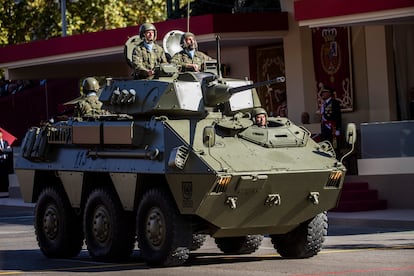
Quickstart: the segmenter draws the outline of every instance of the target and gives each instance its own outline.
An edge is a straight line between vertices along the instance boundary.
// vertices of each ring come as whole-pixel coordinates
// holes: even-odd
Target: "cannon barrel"
[[[285,77],[281,76],[283,77],[278,77],[274,79],[269,80],[255,83],[247,85],[236,87],[229,88],[228,91],[231,95],[238,92],[244,91],[250,89],[264,86],[276,83],[281,83],[285,82]]]
[[[231,96],[237,93],[251,89],[268,85],[275,83],[280,83],[285,82],[285,77],[281,76],[273,79],[256,83],[239,86],[235,87],[231,87],[225,84],[220,83],[211,85],[211,84],[206,83],[204,87],[203,86],[204,100],[206,106],[215,106],[219,104],[223,103],[229,100]]]

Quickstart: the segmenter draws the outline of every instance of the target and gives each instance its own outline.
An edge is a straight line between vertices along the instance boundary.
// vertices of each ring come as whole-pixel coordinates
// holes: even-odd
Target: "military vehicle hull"
[[[317,143],[310,138],[310,132],[285,118],[269,118],[266,128],[254,125],[250,111],[259,105],[255,85],[266,85],[275,81],[256,84],[243,80],[219,79],[211,73],[175,73],[170,67],[167,76],[154,80],[108,80],[100,96],[104,108],[113,114],[79,117],[28,129],[15,168],[25,202],[36,202],[34,227],[40,249],[48,257],[72,257],[78,255],[85,241],[90,255],[97,260],[123,260],[131,254],[137,241],[143,258],[151,266],[170,266],[183,264],[189,257],[190,252],[201,247],[207,235],[213,236],[221,252],[231,254],[249,254],[259,248],[263,235],[270,235],[274,247],[283,257],[296,258],[310,257],[320,252],[328,226],[326,211],[336,206],[347,169],[337,160],[330,142]],[[276,82],[285,80],[279,77]]]

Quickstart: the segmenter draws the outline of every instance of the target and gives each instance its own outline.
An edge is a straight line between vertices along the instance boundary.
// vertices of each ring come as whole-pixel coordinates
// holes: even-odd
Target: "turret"
[[[252,108],[261,105],[254,88],[277,82],[284,82],[284,76],[271,80],[254,84],[250,81],[233,79],[218,79],[217,76],[211,73],[203,73],[187,72],[178,74],[171,71],[168,73],[164,73],[158,79],[146,80],[122,80],[108,79],[106,85],[103,89],[100,98],[103,103],[103,108],[117,114],[127,114],[133,116],[156,114],[169,115],[199,115],[205,113],[205,107],[215,107],[220,104],[228,103],[231,111],[235,111]]]

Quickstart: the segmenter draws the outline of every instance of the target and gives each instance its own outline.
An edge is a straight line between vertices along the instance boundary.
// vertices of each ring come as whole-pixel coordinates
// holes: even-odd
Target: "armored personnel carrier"
[[[142,258],[151,266],[173,266],[183,264],[193,251],[201,247],[207,235],[212,237],[221,251],[228,254],[249,254],[258,249],[264,235],[268,235],[280,256],[290,258],[306,258],[317,254],[321,249],[328,226],[326,211],[336,206],[347,169],[336,157],[329,143],[315,143],[308,130],[283,117],[269,118],[267,127],[261,128],[253,124],[251,112],[260,105],[255,89],[257,85],[245,80],[224,79],[211,72],[191,72],[179,73],[170,65],[164,65],[153,80],[107,79],[100,96],[103,107],[112,114],[87,117],[74,117],[67,120],[30,128],[25,137],[15,167],[24,202],[36,202],[34,226],[38,244],[44,255],[53,258],[73,257],[79,253],[85,241],[88,251],[93,258],[101,260],[122,260],[131,255],[137,242]],[[355,128],[350,128],[347,138],[353,143]],[[279,82],[285,79],[281,77],[271,81]]]

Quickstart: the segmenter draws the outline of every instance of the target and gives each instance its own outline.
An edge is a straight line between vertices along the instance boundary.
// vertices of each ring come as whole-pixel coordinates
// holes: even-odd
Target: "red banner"
[[[3,140],[7,141],[10,146],[13,144],[13,143],[17,138],[8,132],[4,129],[0,127],[0,131],[2,132],[3,136]]]
[[[342,111],[353,111],[352,75],[350,68],[350,56],[349,35],[349,31],[347,27],[323,27],[321,28],[312,28],[312,38],[315,76],[316,80],[316,87],[318,103],[318,109],[321,105],[321,92],[326,89],[334,89],[336,99],[340,102]]]

